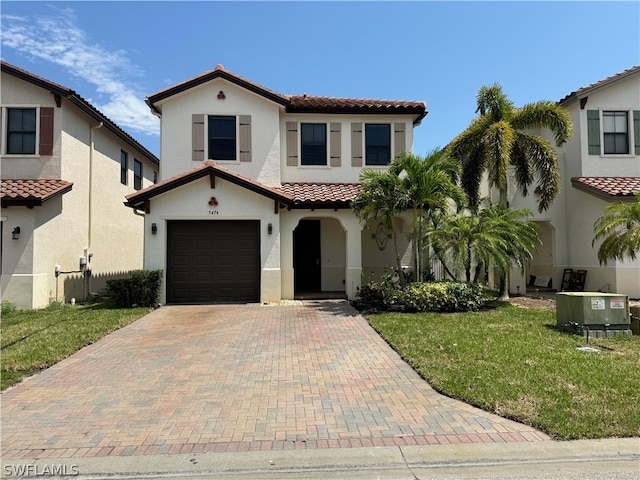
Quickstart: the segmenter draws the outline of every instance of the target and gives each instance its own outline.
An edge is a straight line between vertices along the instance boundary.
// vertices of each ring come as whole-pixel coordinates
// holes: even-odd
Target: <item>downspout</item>
[[[87,258],[87,270],[90,272],[85,271],[85,285],[84,300],[87,300],[87,292],[91,293],[91,275],[89,262],[90,262],[92,254],[92,231],[93,209],[93,160],[95,147],[94,144],[94,131],[103,127],[103,123],[102,120],[99,124],[90,128],[90,141],[89,164],[89,176],[88,199],[88,230],[87,251],[84,253]]]

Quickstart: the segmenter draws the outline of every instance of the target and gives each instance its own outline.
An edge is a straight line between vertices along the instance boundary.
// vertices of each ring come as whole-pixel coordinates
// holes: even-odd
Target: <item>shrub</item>
[[[153,307],[157,306],[160,296],[160,290],[163,270],[133,270],[129,279],[117,279],[107,281],[106,294],[112,299],[114,308],[128,308],[136,306],[141,307]]]
[[[396,309],[407,312],[450,312],[473,311],[478,310],[486,301],[484,289],[481,285],[475,283],[453,282],[420,282],[408,284],[404,287],[400,287],[390,276],[386,276],[379,282],[371,282],[362,288],[360,294],[360,300],[357,305],[360,309],[392,310]]]
[[[2,300],[1,303],[1,314],[4,315],[10,314],[15,312],[18,310],[16,306],[12,303],[6,300]]]
[[[398,291],[396,301],[400,309],[407,312],[450,312],[473,311],[478,310],[485,302],[484,291],[481,285],[474,283],[452,282],[422,282],[409,284]]]

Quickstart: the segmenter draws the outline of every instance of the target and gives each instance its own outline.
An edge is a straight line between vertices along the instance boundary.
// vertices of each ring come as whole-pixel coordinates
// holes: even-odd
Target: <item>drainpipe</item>
[[[88,211],[87,252],[84,253],[87,258],[87,262],[90,262],[90,258],[92,255],[92,232],[93,210],[93,160],[95,147],[94,144],[94,131],[103,127],[103,122],[100,122],[99,124],[90,128],[90,141],[89,164],[89,175],[88,198]],[[85,284],[84,299],[87,300],[87,292],[91,293],[90,282],[91,277],[89,265],[87,265],[87,269],[85,271],[85,279],[84,286]]]

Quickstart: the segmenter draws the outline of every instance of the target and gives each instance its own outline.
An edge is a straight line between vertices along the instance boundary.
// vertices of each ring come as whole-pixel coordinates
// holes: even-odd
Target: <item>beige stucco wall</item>
[[[261,302],[272,302],[281,300],[280,285],[280,219],[274,208],[274,201],[219,178],[216,179],[215,189],[211,189],[209,177],[207,176],[151,199],[151,212],[145,215],[145,268],[154,269],[163,269],[166,275],[167,222],[171,220],[198,220],[205,221],[228,220],[260,220]],[[156,223],[158,230],[156,235],[150,235],[151,223]],[[214,208],[209,205],[210,198],[215,196],[219,204]],[[161,302],[166,303],[166,281],[162,294]],[[268,234],[268,223],[273,225],[273,234]]]
[[[535,198],[532,193],[526,198],[513,191],[510,198],[512,206],[530,208],[534,213],[534,221],[548,222],[553,229],[553,288],[559,288],[564,268],[587,269],[585,291],[607,290],[628,295],[632,298],[640,298],[640,262],[628,260],[601,265],[597,258],[598,243],[592,245],[594,234],[593,224],[603,213],[609,202],[573,188],[570,178],[578,176],[640,176],[640,158],[633,153],[634,138],[632,110],[640,110],[640,75],[635,75],[589,93],[585,109],[580,109],[580,101],[576,100],[565,106],[571,114],[574,124],[574,136],[567,144],[558,149],[561,177],[561,192],[549,210],[540,214],[535,207]],[[629,111],[629,129],[630,155],[588,155],[587,110],[620,110]],[[512,293],[525,280],[514,273],[510,285]],[[544,130],[538,133],[550,139],[550,133]],[[543,249],[538,255],[546,255],[547,251]]]
[[[161,135],[162,178],[166,179],[202,164],[192,160],[192,114],[219,115],[251,115],[252,155],[252,162],[226,161],[218,161],[220,166],[236,171],[242,175],[259,181],[267,185],[280,185],[280,155],[279,112],[280,108],[277,104],[219,78],[189,90],[187,94],[177,95],[159,103],[162,110]],[[218,93],[222,90],[225,95],[225,100],[217,99]],[[208,148],[205,144],[205,153]]]
[[[73,297],[80,300],[90,293],[103,290],[106,280],[127,271],[143,267],[143,220],[123,205],[125,195],[133,191],[133,157],[143,162],[144,186],[151,185],[154,170],[159,169],[149,159],[103,127],[93,130],[94,150],[91,149],[91,129],[99,124],[63,99],[61,107],[56,107],[51,94],[8,75],[2,75],[2,107],[26,104],[54,107],[54,156],[2,156],[2,179],[42,178],[47,179],[63,179],[74,183],[71,191],[32,209],[24,207],[11,207],[4,209],[2,276],[2,298],[22,308],[42,308],[53,300],[68,301]],[[55,275],[55,266],[59,264],[61,271],[78,271],[80,256],[86,256],[89,249],[93,254],[90,265],[93,275],[90,283],[85,284],[82,274]],[[120,154],[121,148],[129,153],[129,185],[120,184]],[[11,240],[11,231],[15,225],[22,227],[20,240]],[[93,187],[90,193],[90,164],[92,168],[91,181]]]

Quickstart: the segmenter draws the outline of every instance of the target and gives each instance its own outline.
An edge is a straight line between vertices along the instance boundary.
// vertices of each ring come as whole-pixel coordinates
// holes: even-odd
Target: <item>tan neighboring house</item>
[[[413,130],[427,114],[425,102],[323,97],[277,93],[220,67],[149,96],[146,103],[161,120],[161,182],[127,196],[127,204],[145,216],[145,268],[165,270],[162,303],[273,302],[308,295],[321,295],[353,298],[370,277],[394,265],[394,249],[385,232],[377,224],[361,225],[349,205],[359,189],[359,175],[364,168],[386,169],[391,159],[400,153],[413,150]],[[398,219],[401,228],[408,232],[410,226]],[[402,247],[404,253],[409,245],[405,237]]]
[[[74,91],[2,61],[1,66],[1,207],[1,288],[2,298],[21,308],[41,308],[53,301],[68,301],[72,298],[81,299],[104,288],[106,280],[143,266],[144,219],[122,205],[125,194],[150,186],[159,173],[159,159]]]
[[[525,199],[512,189],[511,206],[530,208],[535,214],[534,220],[540,225],[542,246],[523,277],[519,271],[512,272],[510,290],[514,292],[538,287],[530,284],[532,277],[551,279],[553,289],[560,291],[571,288],[569,272],[585,272],[584,285],[579,285],[579,289],[627,294],[631,298],[640,298],[640,260],[611,261],[601,266],[597,257],[598,243],[592,246],[594,222],[603,214],[606,207],[615,202],[632,202],[640,188],[640,65],[575,91],[558,102],[571,113],[574,125],[574,137],[558,151],[561,173],[561,192],[548,212],[537,213],[533,195]]]

